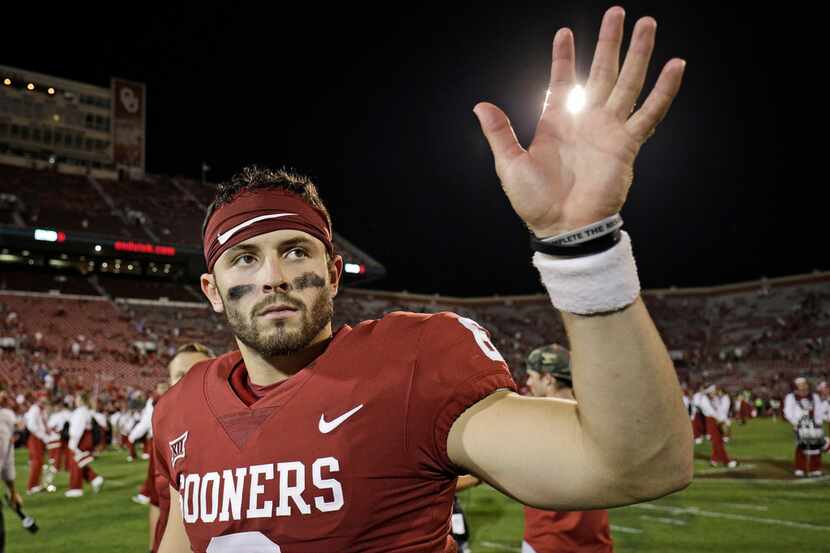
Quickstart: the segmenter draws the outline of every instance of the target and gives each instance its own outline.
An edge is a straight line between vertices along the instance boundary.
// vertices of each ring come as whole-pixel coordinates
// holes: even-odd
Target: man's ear
[[[215,313],[224,313],[224,305],[221,298],[218,287],[216,286],[215,275],[211,273],[205,273],[201,275],[200,280],[201,289],[211,304],[211,305]]]
[[[340,282],[343,273],[344,263],[342,256],[336,255],[328,268],[329,278],[332,288],[332,297],[336,296],[339,290]]]

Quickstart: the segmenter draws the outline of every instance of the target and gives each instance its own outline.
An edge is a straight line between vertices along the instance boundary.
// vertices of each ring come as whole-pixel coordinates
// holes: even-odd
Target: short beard
[[[319,294],[309,309],[305,306],[298,308],[300,312],[301,324],[299,330],[286,332],[287,323],[272,319],[262,319],[253,313],[251,319],[247,319],[240,311],[233,308],[233,303],[225,302],[224,297],[220,293],[227,317],[228,323],[235,336],[243,343],[264,358],[269,358],[293,354],[305,350],[333,318],[333,299],[328,286],[323,286]],[[261,320],[266,324],[276,326],[276,332],[261,333],[256,324]]]

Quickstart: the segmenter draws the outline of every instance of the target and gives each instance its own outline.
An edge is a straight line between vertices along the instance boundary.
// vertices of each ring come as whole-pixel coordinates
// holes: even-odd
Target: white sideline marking
[[[674,519],[662,517],[656,517],[648,515],[641,515],[640,518],[646,520],[654,521],[666,524],[682,526],[687,524],[685,520]]]
[[[757,484],[772,484],[795,485],[801,485],[820,482],[830,479],[830,475],[824,475],[826,476],[798,479],[783,479],[741,478],[723,478],[701,479],[700,482],[705,482],[705,484],[717,483],[736,484],[734,483]]]
[[[803,484],[816,482],[823,481],[830,479],[830,475],[825,475],[820,477],[816,477],[804,478],[796,480],[791,483],[795,484]]]
[[[689,508],[661,506],[650,504],[638,504],[631,507],[642,509],[657,511],[668,512],[674,515],[679,515],[683,514],[696,515],[713,518],[719,518],[754,522],[798,528],[818,530],[830,531],[830,526],[824,526],[813,524],[796,522],[770,518],[763,518],[745,515],[725,513],[701,510],[695,507],[687,507]]]
[[[618,531],[624,533],[640,534],[644,531],[640,529],[621,526],[611,524],[610,526],[611,530]]]
[[[491,542],[487,541],[483,541],[479,543],[484,547],[498,550],[502,551],[517,552],[521,551],[521,549],[507,546],[499,543]]]
[[[721,503],[723,505],[740,509],[754,510],[759,511],[769,511],[769,506],[735,503]]]

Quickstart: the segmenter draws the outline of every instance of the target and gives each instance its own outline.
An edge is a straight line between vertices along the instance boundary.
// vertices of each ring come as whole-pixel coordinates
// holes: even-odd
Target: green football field
[[[758,553],[792,551],[801,553],[830,551],[830,479],[794,479],[791,474],[792,438],[789,424],[757,419],[744,426],[735,425],[728,452],[742,464],[732,471],[708,466],[708,444],[698,446],[696,452],[696,478],[691,486],[683,492],[645,504],[612,510],[610,514],[615,550],[621,552]],[[113,552],[146,552],[146,508],[129,500],[145,477],[146,462],[126,463],[124,452],[107,452],[95,463],[97,471],[107,479],[102,493],[68,500],[61,495],[67,484],[66,473],[57,477],[58,493],[24,497],[26,510],[36,518],[41,529],[35,536],[25,532],[8,508],[4,509],[8,553]],[[519,551],[523,528],[522,506],[485,485],[460,493],[473,533],[472,549],[475,553]],[[26,452],[18,450],[18,481],[25,481]]]

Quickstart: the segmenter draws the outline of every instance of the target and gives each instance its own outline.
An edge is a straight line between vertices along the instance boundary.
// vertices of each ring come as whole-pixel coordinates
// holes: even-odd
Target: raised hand
[[[587,101],[582,111],[573,114],[565,108],[568,95],[576,84],[574,42],[572,32],[564,27],[555,34],[553,45],[553,58],[548,98],[532,142],[527,151],[519,144],[508,118],[497,106],[484,102],[477,104],[474,109],[494,155],[497,174],[514,210],[538,237],[551,236],[590,224],[617,213],[621,210],[633,180],[634,161],[642,145],[653,133],[668,111],[680,87],[685,67],[685,60],[672,59],[664,66],[655,86],[638,111],[633,110],[643,87],[654,45],[657,22],[652,17],[644,17],[637,21],[621,72],[619,66],[625,11],[620,7],[612,7],[605,13],[586,89]]]

